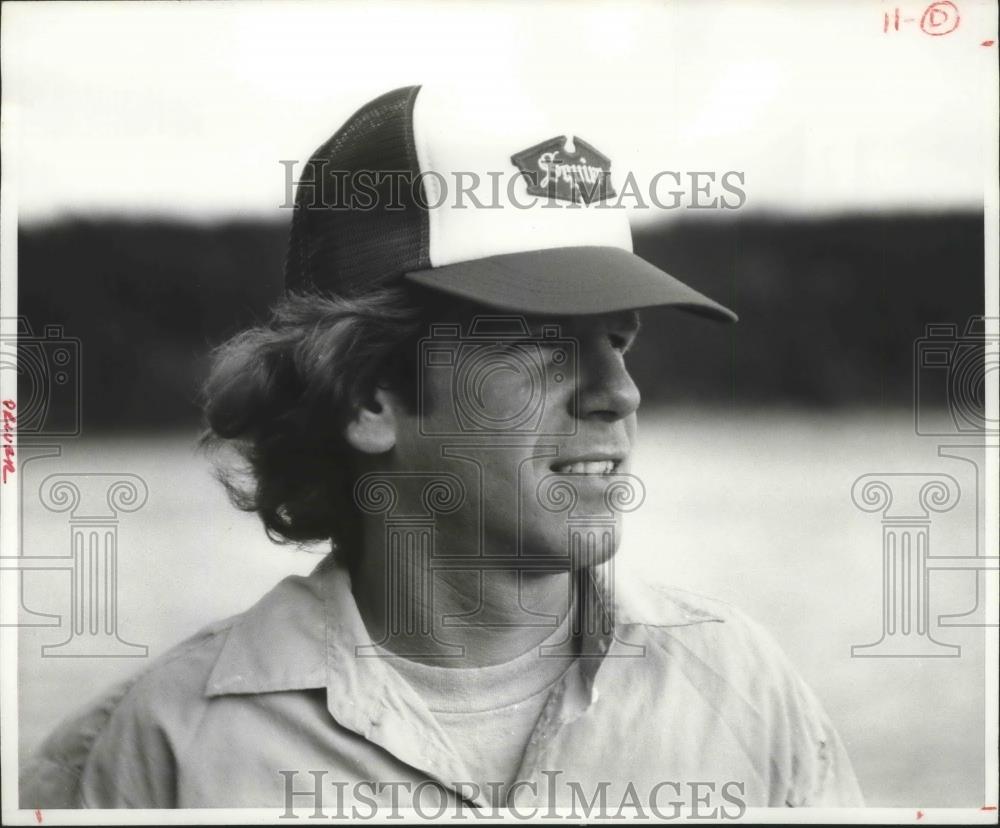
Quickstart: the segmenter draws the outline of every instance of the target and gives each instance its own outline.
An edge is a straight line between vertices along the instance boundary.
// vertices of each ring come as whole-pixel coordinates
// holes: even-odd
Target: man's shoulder
[[[733,604],[723,600],[646,579],[629,579],[617,597],[618,614],[628,623],[641,625],[647,636],[664,655],[681,664],[696,662],[702,672],[708,671],[749,694],[779,691],[798,691],[802,681],[782,649],[765,626]]]
[[[155,709],[175,699],[179,704],[188,704],[193,697],[199,697],[203,695],[210,676],[232,630],[244,615],[246,611],[207,624],[191,636],[172,646],[154,660],[135,677],[126,697],[132,702],[147,702]]]
[[[684,721],[708,723],[695,712],[700,703],[702,712],[724,723],[750,757],[765,756],[760,776],[771,781],[771,801],[793,805],[858,805],[863,800],[839,737],[821,704],[765,626],[731,603],[674,587],[644,581],[621,590],[621,602],[637,601],[633,616],[641,631],[633,639],[646,645],[643,654],[654,657],[626,673],[630,679],[649,686],[650,714],[674,709],[664,699],[684,699]],[[631,696],[642,696],[630,685]]]
[[[645,653],[653,658],[650,680],[661,686],[680,680],[739,732],[748,734],[747,743],[805,739],[810,744],[818,744],[826,739],[825,715],[814,695],[783,650],[763,625],[731,603],[673,587],[645,583],[642,588],[647,600],[660,602],[659,618],[673,623],[643,623],[641,639],[646,645]],[[686,623],[677,622],[686,617],[692,619]]]
[[[724,600],[675,586],[637,572],[618,577],[613,596],[616,619],[626,624],[637,624],[653,629],[669,630],[679,633],[683,631],[694,636],[720,636],[724,638],[741,637],[749,639],[771,641],[762,626],[736,605]]]
[[[104,690],[65,719],[51,732],[26,764],[21,773],[21,806],[59,808],[78,807],[81,778],[97,747],[108,732],[129,733],[138,744],[149,743],[146,739],[138,738],[137,730],[166,730],[165,724],[181,710],[187,715],[197,715],[196,705],[192,703],[199,695],[228,631],[238,616],[212,623],[172,648],[136,674]],[[127,751],[129,745],[112,738],[111,751]]]
[[[79,758],[86,761],[96,745],[110,739],[117,749],[128,743],[144,744],[153,733],[173,744],[187,728],[186,724],[201,718],[205,703],[205,687],[231,630],[238,622],[242,614],[237,614],[207,625],[194,634],[173,646],[123,683],[105,692],[62,724],[52,735],[42,750],[50,756],[73,742],[84,742],[77,749],[85,748]]]
[[[121,722],[127,719],[142,727],[170,730],[186,721],[196,720],[201,714],[201,708],[211,701],[213,682],[221,666],[232,667],[234,662],[253,658],[262,663],[264,653],[273,652],[277,658],[281,649],[263,638],[263,631],[272,630],[272,636],[280,636],[289,625],[287,619],[295,615],[295,604],[307,590],[301,585],[307,578],[291,576],[282,580],[244,611],[207,624],[191,636],[175,644],[138,672],[122,687],[117,688],[113,705],[103,696],[75,717],[88,714],[90,707],[99,708],[105,720],[116,718]]]
[[[302,624],[314,625],[321,603],[315,583],[308,578],[287,576],[246,611],[211,623],[166,651],[125,685],[107,693],[63,725],[44,747],[43,758],[49,767],[61,763],[59,787],[85,803],[172,802],[172,776],[169,769],[182,762],[197,743],[196,736],[203,723],[210,721],[216,697],[228,694],[217,687],[219,675],[232,682],[244,675],[251,684],[245,688],[233,687],[232,693],[255,692],[253,682],[269,683],[283,677],[289,664],[296,664],[283,644],[303,636]]]
[[[192,636],[175,645],[154,661],[137,679],[130,692],[135,701],[148,700],[158,707],[167,702],[189,703],[196,697],[208,700],[215,696],[232,693],[280,689],[273,678],[287,679],[290,670],[306,669],[306,663],[322,654],[322,604],[315,578],[288,575],[245,611],[208,624]]]

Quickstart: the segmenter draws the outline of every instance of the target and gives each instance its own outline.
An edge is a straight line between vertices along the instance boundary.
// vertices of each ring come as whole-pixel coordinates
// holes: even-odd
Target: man
[[[236,504],[258,513],[275,540],[332,543],[332,552],[310,576],[287,578],[244,614],[212,626],[165,655],[135,681],[64,727],[44,748],[21,804],[31,807],[69,801],[84,807],[261,807],[358,816],[383,807],[514,809],[520,815],[551,815],[557,807],[666,817],[686,806],[714,816],[739,816],[746,806],[859,805],[858,786],[836,734],[814,697],[763,632],[731,606],[614,577],[623,513],[642,502],[642,483],[629,473],[640,398],[625,359],[639,331],[639,308],[664,305],[730,322],[732,312],[633,255],[628,224],[617,204],[610,160],[580,136],[567,136],[507,101],[447,101],[413,87],[393,91],[363,106],[310,160],[299,181],[286,268],[287,293],[268,324],[241,334],[221,349],[205,391],[210,444],[233,447],[244,464],[222,473]]]

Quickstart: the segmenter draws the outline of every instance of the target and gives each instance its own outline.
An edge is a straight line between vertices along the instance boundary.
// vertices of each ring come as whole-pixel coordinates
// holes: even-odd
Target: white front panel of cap
[[[613,246],[632,252],[632,238],[625,210],[595,201],[551,199],[531,192],[532,183],[511,159],[514,155],[560,136],[588,140],[588,136],[574,133],[572,125],[554,124],[516,97],[486,94],[458,98],[422,88],[416,98],[413,118],[414,140],[429,210],[429,258],[434,267],[496,255],[571,246]],[[577,172],[587,181],[594,181],[592,159],[575,157],[576,165],[551,169],[552,173]],[[611,182],[616,183],[615,167],[611,166]]]

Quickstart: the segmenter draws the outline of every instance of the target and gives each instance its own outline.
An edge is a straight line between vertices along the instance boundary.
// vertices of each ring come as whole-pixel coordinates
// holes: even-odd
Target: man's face
[[[554,318],[502,317],[486,309],[476,321],[470,314],[455,326],[432,329],[420,343],[418,403],[397,417],[396,447],[378,460],[382,471],[452,475],[450,485],[459,480],[465,496],[457,510],[435,514],[435,554],[520,561],[520,568],[560,569],[599,563],[614,554],[621,531],[620,512],[608,506],[627,485],[630,455],[635,438],[639,393],[625,365],[625,356],[638,334],[638,315],[630,311],[591,316]]]

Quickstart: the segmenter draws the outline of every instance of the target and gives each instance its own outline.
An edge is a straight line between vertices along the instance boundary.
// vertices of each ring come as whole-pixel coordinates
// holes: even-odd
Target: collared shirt
[[[289,803],[312,814],[319,789],[325,816],[368,816],[374,808],[434,807],[440,801],[488,808],[489,797],[465,777],[464,765],[420,696],[377,654],[354,602],[347,570],[330,555],[309,577],[287,577],[248,611],[207,628],[161,657],[142,674],[56,730],[22,778],[21,807],[260,807],[284,812]],[[599,567],[586,600],[598,622],[577,663],[554,688],[533,731],[515,782],[502,798],[521,815],[553,806],[608,807],[611,816],[620,803],[637,804],[651,816],[670,817],[672,808],[700,799],[703,813],[718,807],[724,816],[737,816],[740,806],[860,806],[862,796],[835,729],[813,695],[766,633],[734,607],[685,592],[630,582]]]

